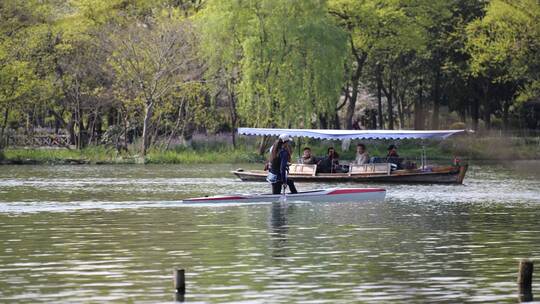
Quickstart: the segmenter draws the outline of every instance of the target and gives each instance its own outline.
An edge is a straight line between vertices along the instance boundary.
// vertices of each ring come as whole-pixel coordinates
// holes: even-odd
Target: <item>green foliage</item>
[[[469,38],[467,42],[467,48],[471,55],[470,65],[471,73],[475,76],[488,77],[493,83],[515,83],[520,87],[517,92],[519,100],[526,101],[534,96],[538,96],[540,76],[540,55],[538,51],[540,44],[540,3],[534,0],[509,1],[505,0],[492,0],[488,6],[484,18],[473,21],[467,27],[467,33]]]
[[[345,42],[343,33],[331,23],[327,16],[324,4],[317,1],[227,1],[218,0],[209,2],[207,7],[201,14],[200,18],[203,29],[203,51],[209,59],[210,65],[214,71],[231,71],[238,68],[238,82],[233,89],[239,96],[238,111],[247,124],[261,127],[270,126],[310,126],[312,115],[320,113],[332,113],[335,109],[335,101],[339,95],[343,72],[343,60],[345,53]],[[218,52],[208,50],[215,47],[216,41],[221,44]]]
[[[406,3],[409,2],[419,2],[417,1],[400,1],[396,0],[388,1],[366,0],[359,1],[353,0],[332,0],[329,3],[331,13],[336,16],[343,27],[347,29],[351,40],[350,42],[356,51],[367,53],[373,52],[379,54],[384,53],[389,55],[396,54],[410,50],[422,50],[425,46],[427,37],[421,22],[429,22],[425,17],[412,9],[427,9],[433,5],[434,1],[425,1],[425,3]]]
[[[404,128],[446,127],[459,120],[469,127],[483,126],[499,128],[537,126],[538,114],[528,110],[540,94],[540,4],[534,0],[388,0],[293,0],[132,0],[5,0],[0,3],[0,141],[5,142],[8,133],[30,134],[43,128],[67,133],[77,147],[113,141],[126,146],[142,138],[153,147],[171,147],[180,142],[188,143],[194,132],[227,132],[240,126],[269,127],[352,127],[352,120],[359,119],[384,128],[397,126]],[[439,125],[439,110],[444,117]]]
[[[252,150],[252,151],[226,149],[210,151],[191,150],[167,150],[163,151],[157,150],[150,150],[146,158],[146,163],[155,164],[192,164],[199,163],[197,164],[212,163],[241,163],[262,162],[261,156],[260,156]]]
[[[538,31],[537,21],[540,16],[540,6],[536,0],[523,0],[510,2],[502,0],[493,0],[488,7],[484,18],[475,21],[468,25],[469,37],[469,42],[468,46],[472,55],[471,66],[472,73],[476,75],[493,73],[496,81],[502,82],[514,79],[524,73],[528,68],[520,63],[531,49],[530,42],[534,42]]]
[[[461,130],[466,129],[466,124],[463,122],[456,122],[452,124],[449,127],[449,129]]]
[[[215,130],[219,121],[215,119],[217,114],[211,100],[206,99],[208,87],[200,82],[188,82],[177,86],[167,97],[163,99],[163,103],[156,111],[155,116],[163,116],[166,121],[165,123],[171,128],[182,130],[188,125],[192,124],[196,127],[204,126],[210,131]]]
[[[86,162],[90,163],[101,162],[108,162],[115,158],[116,155],[114,150],[101,147],[90,147],[80,150],[56,149],[5,149],[4,151],[6,160],[14,162],[26,162],[33,163],[31,162],[54,164],[76,162]]]

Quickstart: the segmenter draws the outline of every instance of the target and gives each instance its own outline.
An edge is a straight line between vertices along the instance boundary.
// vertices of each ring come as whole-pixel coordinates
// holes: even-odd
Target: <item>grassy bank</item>
[[[143,163],[154,164],[180,164],[213,163],[240,163],[259,162],[264,159],[253,151],[247,151],[243,149],[222,149],[212,150],[190,149],[182,149],[164,150],[150,149],[144,161],[137,153],[125,152],[119,153],[115,150],[102,147],[91,147],[80,150],[73,150],[65,149],[13,148],[5,149],[0,156],[0,163],[5,164],[116,164],[139,164]]]
[[[216,150],[198,149],[185,149],[163,150],[151,150],[146,157],[146,163],[157,164],[183,164],[206,163],[241,163],[262,162],[264,158],[256,153],[255,150],[248,151],[244,149],[221,148]]]
[[[95,163],[108,163],[112,162],[119,163],[125,162],[130,163],[135,163],[135,159],[131,157],[124,157],[113,150],[100,147],[93,147],[80,150],[66,149],[16,148],[9,148],[4,150],[2,162],[10,164],[72,164]]]
[[[540,159],[540,137],[515,137],[493,136],[489,137],[481,136],[468,136],[464,137],[457,137],[450,140],[444,141],[439,144],[440,149],[472,160],[527,160]]]
[[[10,148],[0,151],[0,163],[5,164],[138,164],[142,163],[159,164],[178,164],[245,163],[262,162],[265,158],[256,153],[257,149],[255,141],[244,141],[235,150],[227,143],[194,143],[193,148],[185,148],[179,147],[167,150],[150,149],[144,161],[136,152],[125,152],[119,153],[114,149],[100,146],[96,147],[89,147],[81,150],[24,148]],[[490,137],[468,136],[455,138],[443,141],[434,141],[402,140],[397,142],[374,140],[362,141],[366,145],[371,156],[385,156],[388,145],[392,143],[397,143],[400,155],[410,160],[419,160],[424,144],[429,160],[439,160],[442,164],[449,161],[455,156],[469,160],[504,160],[527,159],[540,159],[540,138],[534,137],[525,138],[521,137]],[[293,159],[296,160],[303,147],[310,146],[316,156],[325,156],[328,146],[334,146],[344,161],[354,159],[356,141],[352,142],[348,150],[343,151],[340,141],[331,141],[304,140],[295,142]]]

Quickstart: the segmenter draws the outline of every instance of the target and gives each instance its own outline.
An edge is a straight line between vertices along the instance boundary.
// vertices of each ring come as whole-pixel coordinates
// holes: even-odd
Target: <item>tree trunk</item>
[[[237,119],[236,102],[236,98],[233,91],[229,89],[229,95],[228,93],[229,99],[229,110],[231,118],[231,132],[233,148],[236,148],[236,137]]]
[[[382,77],[379,64],[378,66],[377,64],[377,92],[378,110],[379,129],[384,129],[383,111],[382,100]]]
[[[483,118],[486,130],[491,128],[491,107],[489,103],[489,83],[485,82],[483,86]]]
[[[125,116],[123,120],[124,138],[124,147],[127,151],[128,145],[128,131],[129,117],[127,111],[126,112]]]
[[[467,107],[462,105],[463,106],[460,106],[459,112],[460,120],[465,123],[467,119]]]
[[[404,108],[403,104],[405,97],[405,95],[404,90],[402,93],[398,95],[397,101],[398,105],[398,110],[399,122],[400,129],[404,129],[405,127],[405,121]]]
[[[4,117],[1,130],[0,139],[0,148],[3,148],[5,144],[6,147],[7,145],[7,140],[4,139],[5,131],[7,127],[8,118],[9,114],[9,106],[5,109],[4,113]]]
[[[471,108],[471,113],[473,126],[473,130],[478,130],[479,118],[479,109],[480,105],[479,101],[477,97],[474,97],[472,101]]]
[[[503,128],[505,131],[509,129],[509,111],[510,101],[509,103],[506,99],[503,103],[503,112],[502,114]]]
[[[107,127],[110,127],[118,123],[119,123],[119,121],[117,116],[119,113],[115,108],[114,106],[111,106],[110,109],[107,114]]]
[[[150,136],[149,144],[153,146],[155,146],[159,136],[159,127],[161,123],[162,116],[161,113],[158,117],[156,122],[154,123],[152,128],[153,130],[152,134]]]
[[[435,130],[439,128],[439,123],[440,101],[440,80],[441,76],[439,67],[437,67],[433,92],[433,106],[432,121],[431,128]]]
[[[422,80],[420,80],[418,90],[418,95],[415,101],[414,102],[414,129],[417,130],[423,130],[425,125],[424,124],[423,103],[423,93]]]
[[[340,126],[339,116],[337,112],[337,110],[334,114],[333,119],[333,128],[338,129],[342,128]]]
[[[261,156],[265,154],[267,149],[269,145],[270,137],[266,136],[263,136],[260,141],[259,146],[258,152]]]
[[[97,115],[94,113],[90,113],[88,119],[88,123],[87,142],[88,144],[92,144],[93,139],[94,141],[95,127]]]
[[[369,118],[370,122],[369,129],[377,129],[377,114],[376,110],[372,109],[368,111],[369,115]]]
[[[182,115],[182,107],[180,107],[178,113],[177,119],[175,123],[175,125],[167,141],[165,149],[168,150],[172,141],[172,140],[176,134],[178,129],[180,128],[180,124],[182,120],[181,121]]]
[[[487,129],[491,129],[491,110],[489,105],[488,104],[484,104],[483,118],[485,127]]]
[[[141,149],[142,156],[146,156],[148,146],[149,128],[150,120],[152,116],[153,112],[153,108],[154,104],[153,100],[152,100],[145,102],[145,112],[143,124],[142,144]]]
[[[182,145],[185,147],[192,147],[192,138],[195,131],[195,126],[193,122],[191,121],[186,121],[184,127],[182,131]]]
[[[388,108],[387,110],[388,116],[388,128],[391,130],[395,129],[394,128],[394,122],[393,103],[393,96],[394,94],[393,89],[392,78],[390,78],[388,91],[386,95]]]
[[[352,77],[352,92],[351,97],[347,106],[345,117],[346,128],[350,130],[351,129],[353,128],[355,109],[358,95],[358,91],[359,81],[361,73],[362,67],[359,63],[354,74]]]
[[[70,145],[75,145],[77,144],[76,140],[75,127],[75,118],[76,114],[73,112],[71,112],[71,116],[66,128],[69,134],[69,141]]]
[[[61,123],[59,119],[56,116],[55,119],[55,134],[58,134],[61,127]]]
[[[76,123],[78,130],[77,134],[77,139],[76,143],[77,149],[81,149],[84,147],[85,143],[84,134],[83,134],[85,130],[83,118],[83,113],[80,104],[80,99],[77,99],[76,119]]]
[[[328,120],[325,114],[319,114],[319,118],[320,126],[321,129],[328,129]]]
[[[102,116],[98,113],[96,113],[96,115],[95,122],[96,120],[95,127],[96,134],[95,141],[96,145],[98,144],[101,139],[103,134],[102,125]]]

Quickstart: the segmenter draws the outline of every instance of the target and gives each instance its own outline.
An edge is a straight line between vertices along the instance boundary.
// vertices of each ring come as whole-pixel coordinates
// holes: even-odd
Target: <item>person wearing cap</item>
[[[269,160],[270,164],[269,172],[276,177],[268,180],[272,183],[272,194],[279,194],[288,186],[291,193],[297,193],[297,190],[295,186],[293,181],[287,177],[288,170],[288,166],[291,158],[291,150],[290,143],[291,139],[288,134],[282,134],[272,147]]]

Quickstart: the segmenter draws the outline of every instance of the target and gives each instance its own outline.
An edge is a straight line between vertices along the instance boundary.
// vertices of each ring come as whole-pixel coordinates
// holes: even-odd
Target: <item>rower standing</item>
[[[272,194],[280,194],[283,188],[284,192],[288,185],[291,193],[297,193],[297,190],[292,179],[288,179],[288,168],[291,157],[291,150],[290,143],[291,139],[288,134],[282,134],[272,147],[270,157],[270,164],[268,181],[272,183]]]

